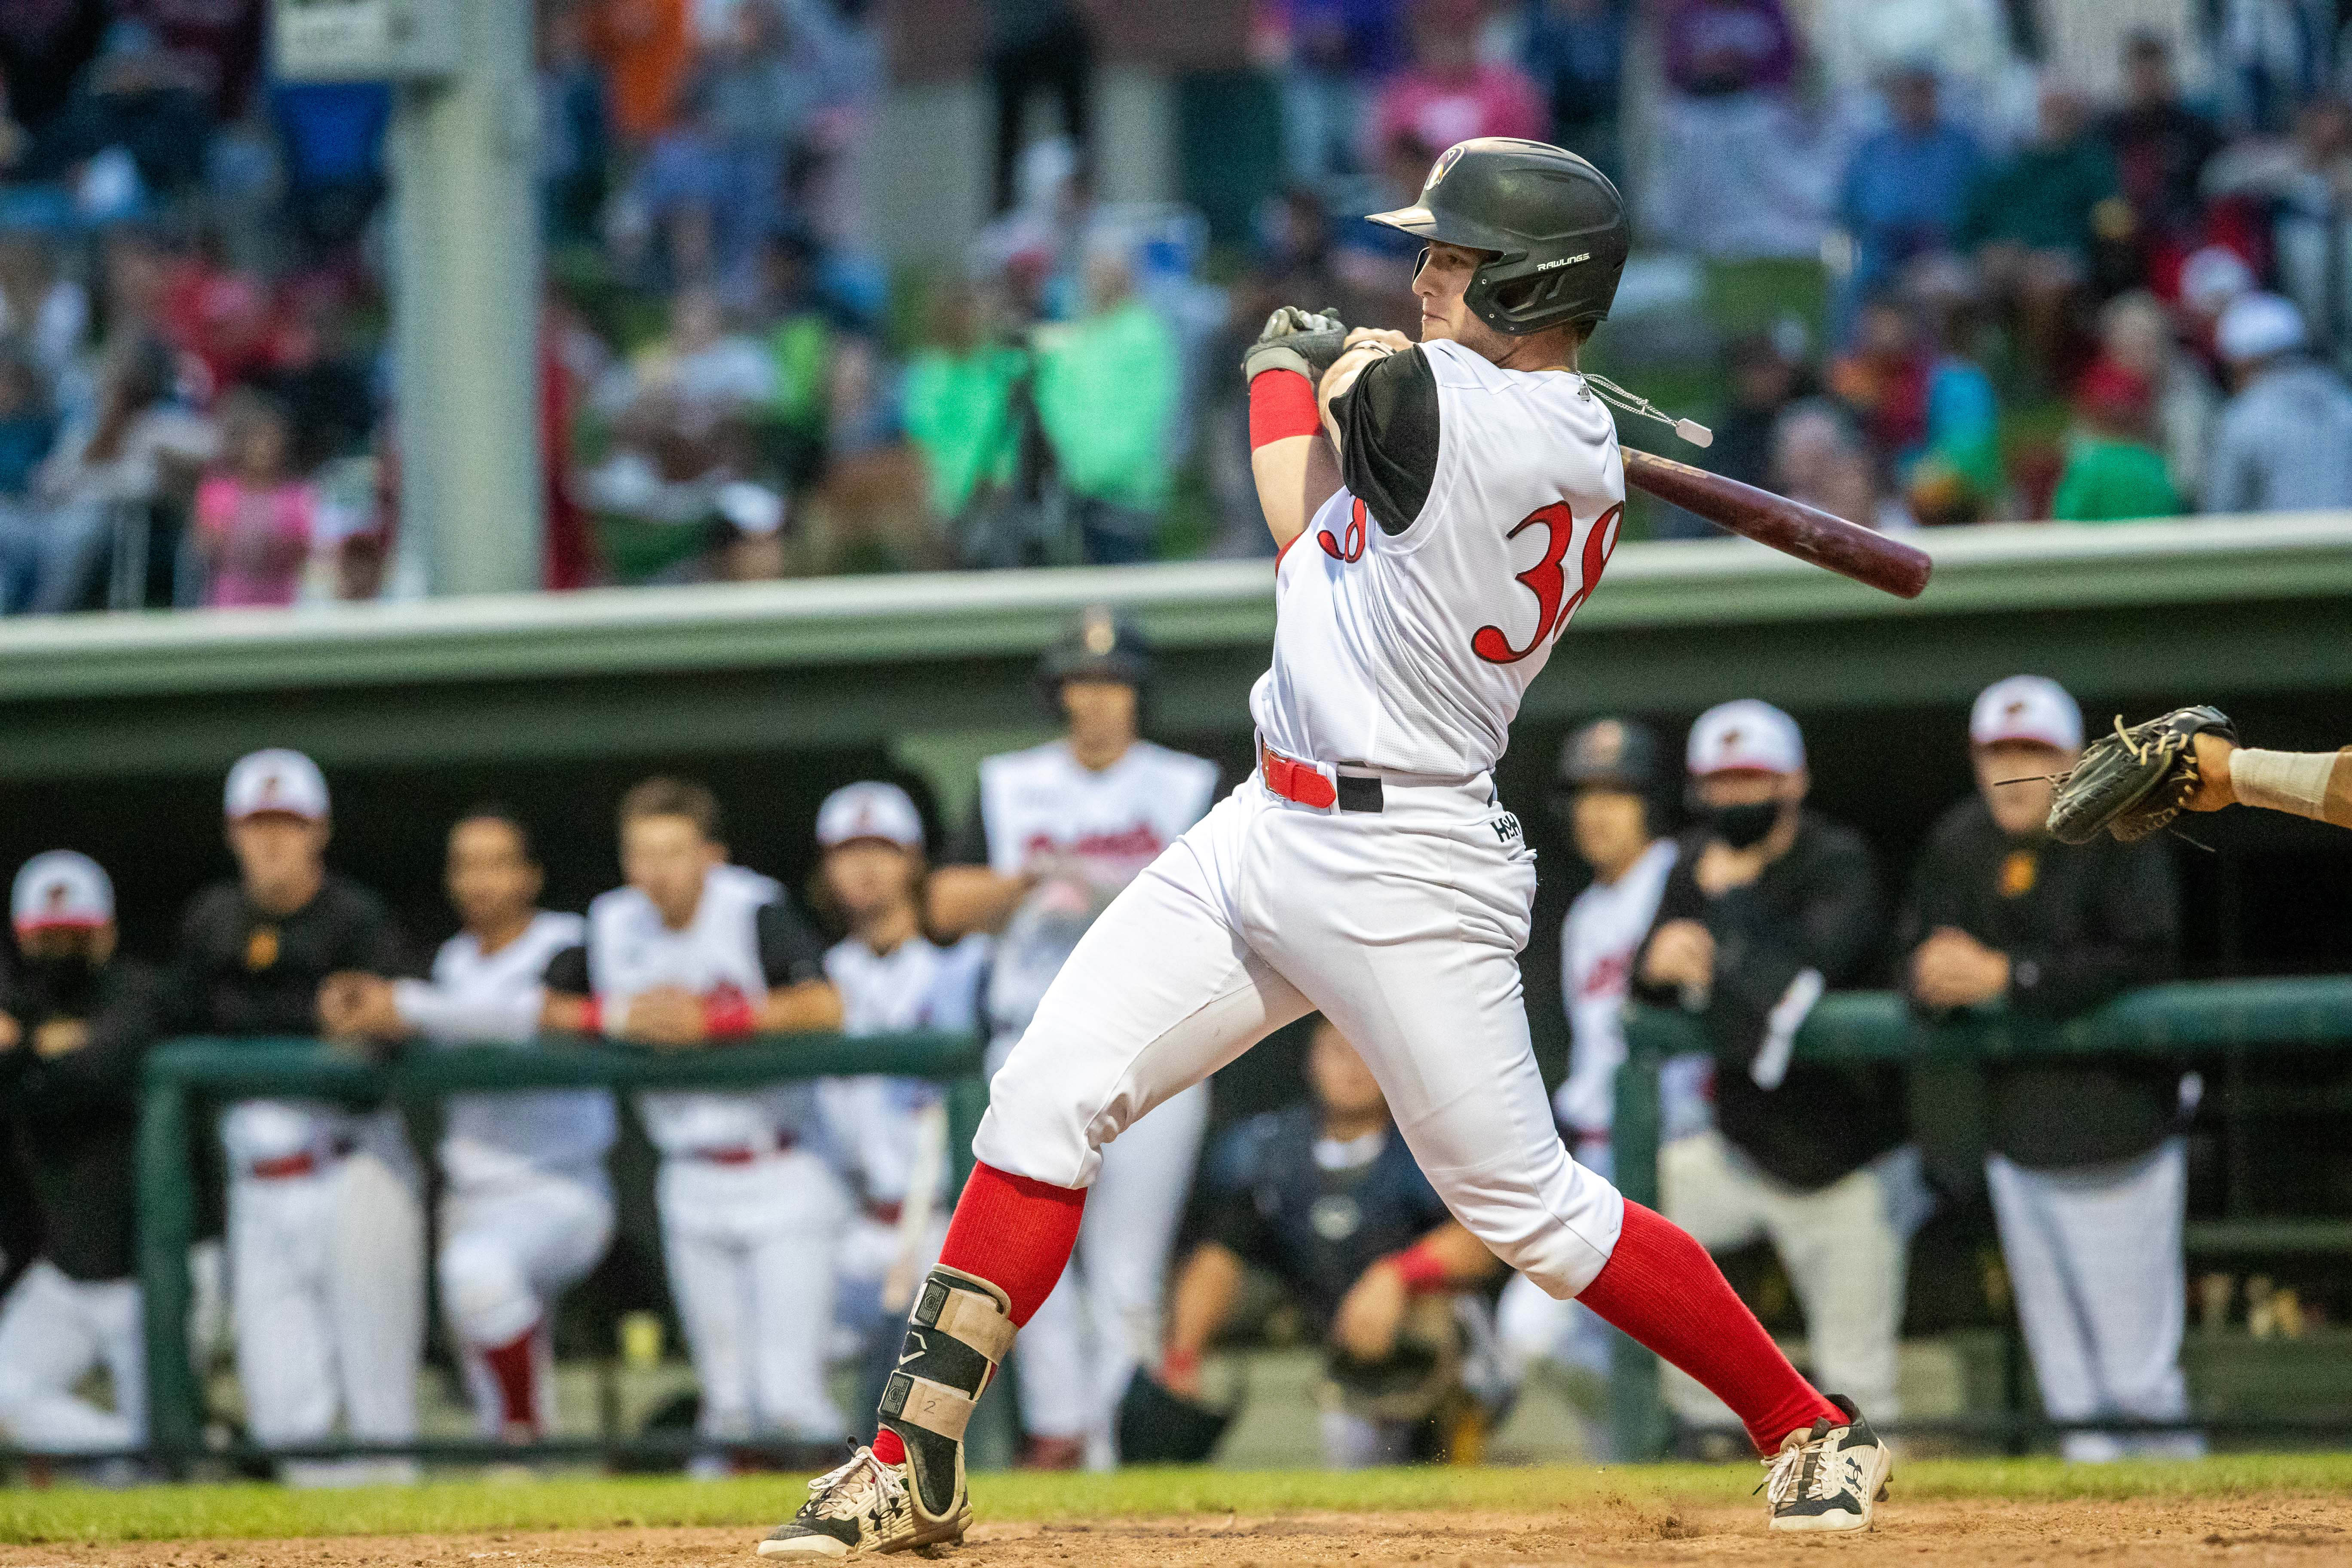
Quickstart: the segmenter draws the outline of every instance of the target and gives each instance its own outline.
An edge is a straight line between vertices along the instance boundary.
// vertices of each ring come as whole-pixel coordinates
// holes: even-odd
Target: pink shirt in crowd
[[[288,605],[296,598],[316,531],[318,497],[311,485],[292,480],[257,488],[232,475],[215,474],[204,479],[197,489],[194,510],[199,538],[213,565],[206,603],[216,607]]]
[[[1542,140],[1549,131],[1545,105],[1534,82],[1515,67],[1486,62],[1465,78],[1447,79],[1411,69],[1391,79],[1380,93],[1375,118],[1377,141],[1371,152],[1375,160],[1403,133],[1412,132],[1434,154],[1461,141],[1487,135]]]

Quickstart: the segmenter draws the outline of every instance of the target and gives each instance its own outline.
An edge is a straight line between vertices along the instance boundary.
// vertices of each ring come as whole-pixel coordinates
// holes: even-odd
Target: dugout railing
[[[458,1093],[559,1088],[610,1088],[617,1090],[745,1089],[787,1081],[874,1074],[928,1079],[945,1086],[954,1191],[969,1173],[971,1142],[987,1102],[980,1039],[967,1034],[926,1032],[848,1037],[830,1033],[768,1036],[719,1048],[667,1051],[552,1037],[538,1048],[409,1047],[381,1061],[353,1049],[301,1038],[183,1039],[158,1046],[144,1063],[138,1143],[138,1268],[142,1297],[150,1457],[173,1474],[205,1458],[239,1461],[364,1455],[472,1461],[593,1457],[616,1461],[678,1461],[704,1445],[687,1435],[552,1440],[530,1448],[485,1442],[425,1439],[400,1445],[362,1445],[339,1440],[301,1447],[221,1449],[207,1442],[205,1394],[190,1357],[188,1323],[193,1292],[188,1259],[199,1224],[198,1140],[214,1137],[214,1110],[230,1100],[256,1098],[310,1098],[352,1103],[416,1104]]]
[[[1896,994],[1876,991],[1824,995],[1796,1034],[1792,1061],[1925,1067],[2044,1058],[2114,1056],[2177,1058],[2189,1067],[2236,1068],[2257,1057],[2352,1044],[2352,975],[2173,984],[2129,993],[2086,1015],[2059,1025],[1989,1007],[1934,1024],[1914,1016]],[[1614,1180],[1629,1200],[1659,1206],[1660,1065],[1671,1056],[1710,1048],[1701,1023],[1689,1014],[1636,1004],[1626,1015],[1627,1059],[1615,1079]],[[1627,1459],[1655,1458],[1669,1450],[1672,1434],[1655,1357],[1622,1335],[1615,1335],[1611,1367],[1611,1419],[1618,1455]],[[2352,1255],[2352,1227],[2335,1222],[2228,1220],[2189,1225],[2189,1252]],[[2006,1440],[2013,1445],[2047,1436],[2059,1430],[2038,1414],[2013,1409],[1953,1419],[1897,1423],[1906,1429]],[[2188,1425],[2209,1432],[2345,1433],[2345,1421],[2303,1422],[2283,1415],[2252,1420],[2192,1419]],[[2109,1420],[2088,1424],[2103,1430],[2130,1429],[2134,1422]]]

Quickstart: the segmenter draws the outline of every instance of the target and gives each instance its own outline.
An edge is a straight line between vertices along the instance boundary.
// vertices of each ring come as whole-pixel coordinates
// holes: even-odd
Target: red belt
[[[790,1150],[798,1142],[795,1134],[781,1131],[772,1145],[766,1147],[742,1145],[691,1151],[688,1157],[706,1163],[726,1166],[748,1165],[771,1153],[779,1153]]]
[[[1261,775],[1267,788],[1279,796],[1318,809],[1327,809],[1336,805],[1344,812],[1378,813],[1383,809],[1384,793],[1380,778],[1326,774],[1316,765],[1281,753],[1260,742]]]
[[[256,1179],[277,1180],[313,1174],[321,1168],[322,1162],[314,1152],[306,1150],[289,1155],[252,1162],[247,1168],[247,1173]],[[356,1146],[350,1140],[336,1140],[330,1146],[331,1155],[336,1158],[347,1157]]]

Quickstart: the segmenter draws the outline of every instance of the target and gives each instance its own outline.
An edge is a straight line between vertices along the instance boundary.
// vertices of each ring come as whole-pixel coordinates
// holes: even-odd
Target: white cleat
[[[1769,1473],[1765,1483],[1771,1531],[1851,1532],[1871,1528],[1875,1502],[1884,1497],[1893,1464],[1891,1452],[1849,1400],[1832,1395],[1832,1402],[1846,1415],[1845,1425],[1834,1425],[1826,1417],[1785,1437],[1779,1454],[1765,1461]]]
[[[797,1513],[757,1545],[759,1555],[805,1560],[834,1560],[903,1551],[960,1540],[971,1516],[961,1488],[945,1519],[921,1519],[915,1508],[906,1467],[881,1462],[869,1447],[860,1447],[848,1462],[810,1482],[810,1497]]]

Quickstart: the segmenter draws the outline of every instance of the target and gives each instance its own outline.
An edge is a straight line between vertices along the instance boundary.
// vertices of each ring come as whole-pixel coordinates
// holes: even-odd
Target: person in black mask
[[[1872,856],[1859,835],[1803,807],[1809,783],[1802,737],[1790,717],[1763,701],[1738,700],[1711,709],[1694,724],[1687,748],[1690,801],[1698,821],[1685,835],[1636,967],[1636,995],[1699,1016],[1714,1046],[1717,1129],[1677,1140],[1660,1153],[1661,1193],[1665,1215],[1715,1250],[1769,1239],[1787,1270],[1808,1325],[1815,1381],[1873,1410],[1895,1408],[1896,1338],[1903,1311],[1906,1235],[1924,1205],[1915,1151],[1907,1149],[1899,1078],[1888,1071],[1791,1062],[1794,1033],[1823,991],[1874,979],[1885,917]],[[1728,1424],[1728,1415],[1693,1384],[1669,1382],[1670,1403],[1689,1426]]]
[[[144,1446],[145,1431],[142,1312],[133,1259],[136,1096],[140,1062],[157,1033],[158,990],[152,972],[117,955],[111,884],[103,869],[80,853],[54,850],[28,860],[16,879],[11,906],[19,961],[0,992],[0,1105],[28,1168],[44,1235],[43,1250],[0,1307],[0,1428],[22,1449],[54,1455],[117,1453]],[[113,1408],[106,1409],[75,1392],[86,1373],[102,1363],[110,1375]]]

